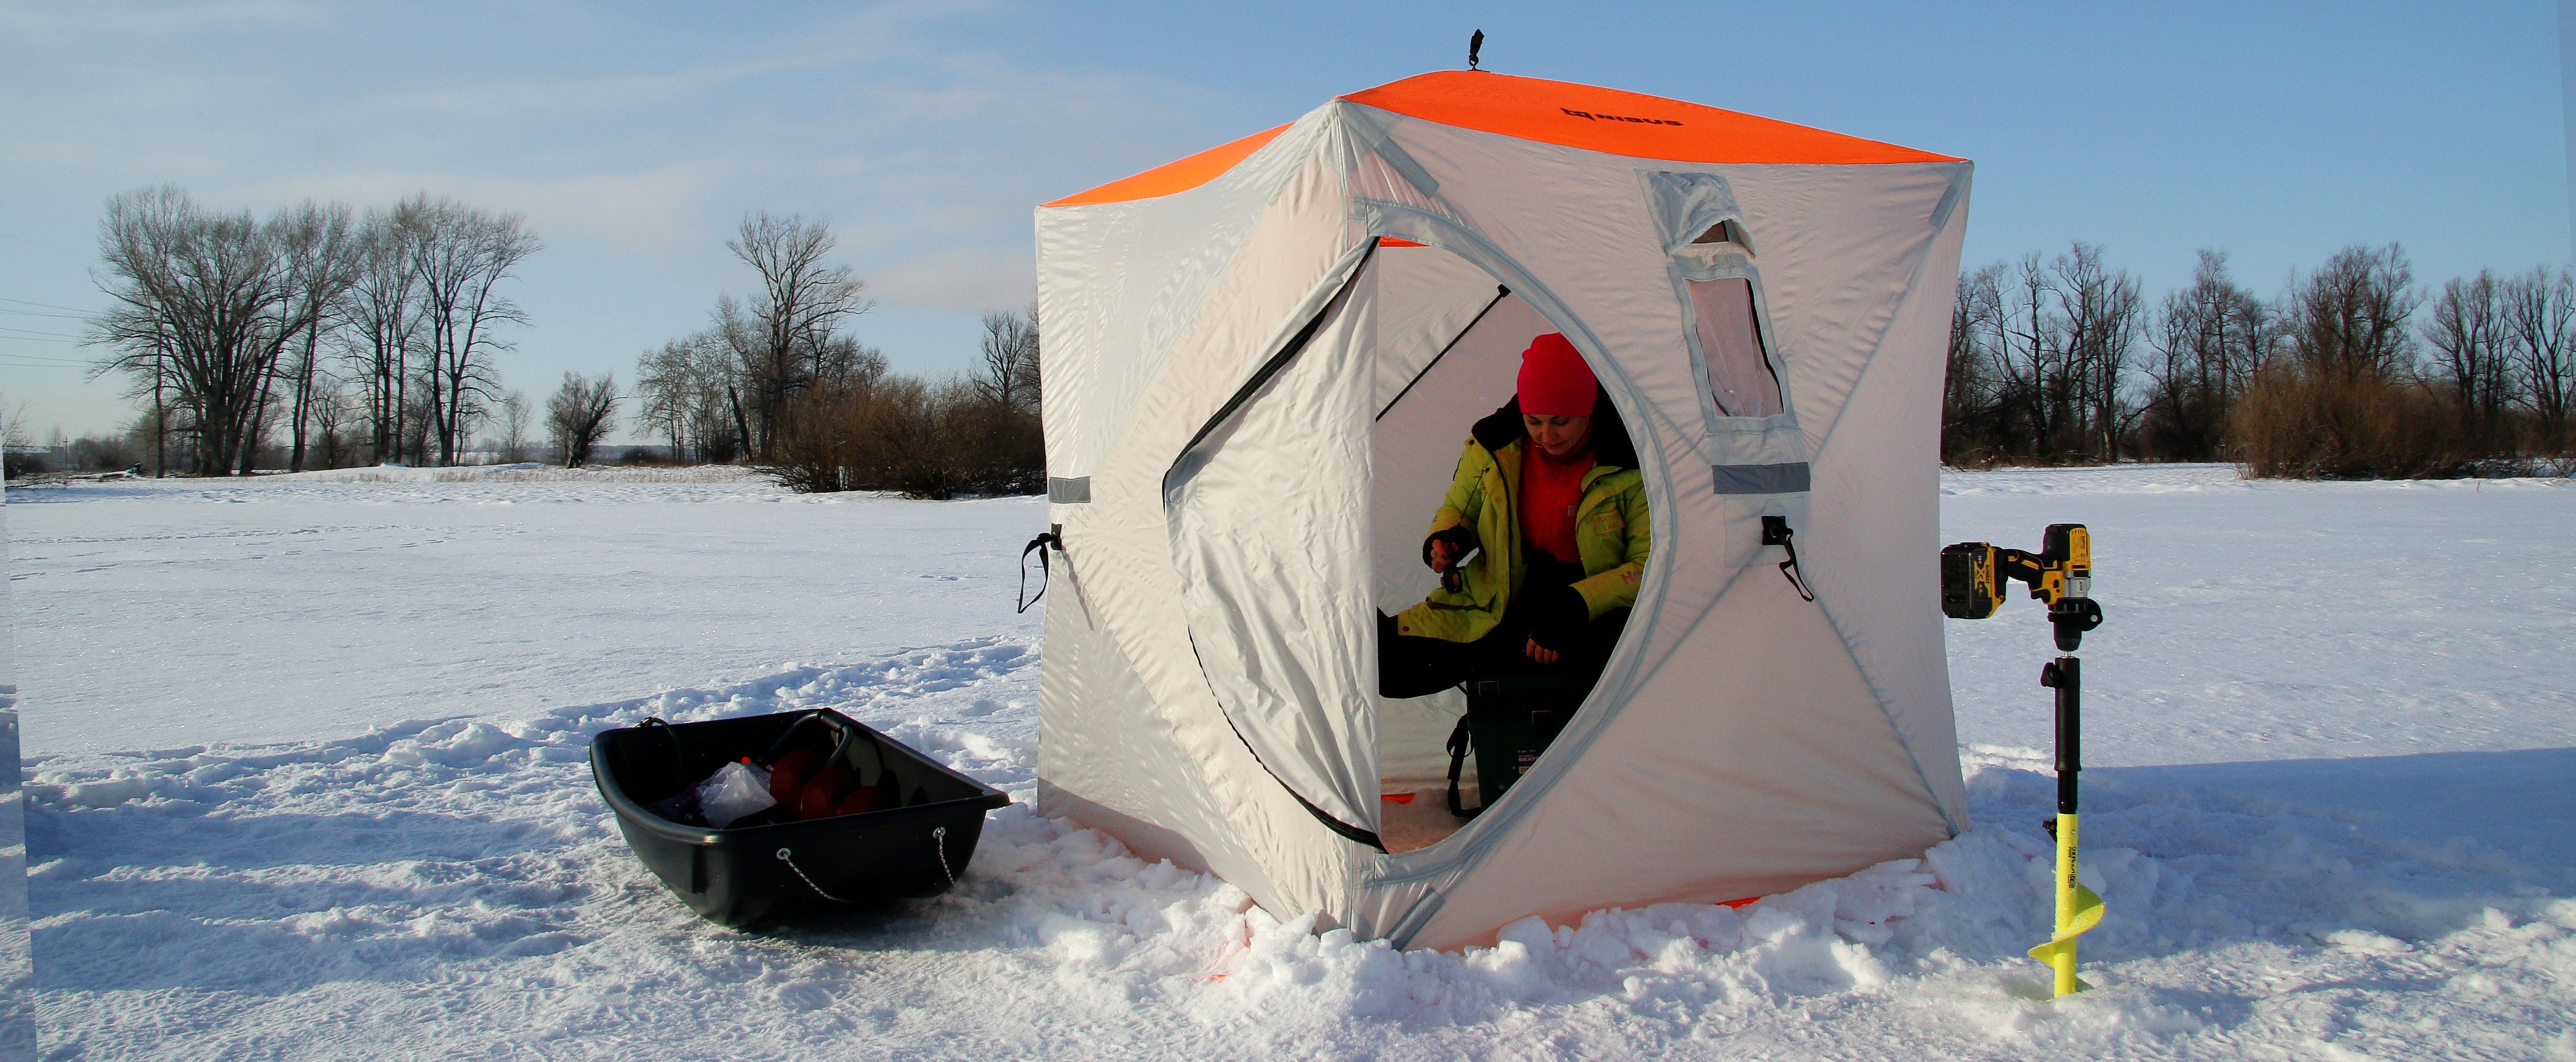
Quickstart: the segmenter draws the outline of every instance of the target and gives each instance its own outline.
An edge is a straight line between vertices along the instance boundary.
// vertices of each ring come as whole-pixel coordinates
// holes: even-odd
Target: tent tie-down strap
[[[1473,818],[1484,810],[1481,806],[1473,809],[1464,808],[1460,788],[1464,762],[1472,747],[1471,730],[1467,715],[1462,714],[1456,726],[1446,743],[1446,750],[1451,757],[1448,771],[1447,806],[1452,815],[1463,820]]]
[[[1767,515],[1761,517],[1762,535],[1761,544],[1765,546],[1778,545],[1784,549],[1787,558],[1777,566],[1794,590],[1807,602],[1814,602],[1815,596],[1803,581],[1793,542],[1794,533],[1785,516]]]
[[[1041,599],[1046,591],[1052,573],[1048,553],[1062,550],[1062,524],[1055,524],[1048,532],[1039,534],[1027,543],[1020,558],[1019,598],[1016,613],[1023,614]],[[1037,596],[1028,596],[1026,584],[1026,561],[1031,553],[1036,553],[1041,564],[1041,583]]]

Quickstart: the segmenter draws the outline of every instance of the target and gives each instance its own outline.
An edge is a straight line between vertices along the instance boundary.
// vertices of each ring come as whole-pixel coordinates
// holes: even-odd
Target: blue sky
[[[2570,248],[2558,6],[2538,1],[2449,6],[2380,4],[1625,5],[1607,13],[1567,4],[1086,5],[1057,3],[407,4],[261,0],[183,4],[0,2],[0,300],[0,388],[41,433],[103,431],[132,416],[113,382],[84,382],[75,316],[105,304],[91,278],[99,204],[117,191],[174,181],[210,205],[266,210],[307,197],[381,205],[421,189],[524,215],[546,243],[513,291],[534,320],[500,364],[508,385],[542,395],[569,369],[631,377],[638,353],[699,326],[718,294],[749,285],[721,244],[747,207],[828,216],[880,306],[854,329],[909,372],[958,372],[972,359],[980,313],[1029,299],[1032,205],[1295,117],[1332,96],[1462,62],[1467,33],[1485,29],[1487,68],[1665,95],[1972,158],[1978,166],[1967,254],[1972,265],[2092,240],[2157,294],[2187,278],[2198,247],[2226,248],[2239,277],[2267,293],[2348,243],[2402,241],[2423,278],[2566,262]]]

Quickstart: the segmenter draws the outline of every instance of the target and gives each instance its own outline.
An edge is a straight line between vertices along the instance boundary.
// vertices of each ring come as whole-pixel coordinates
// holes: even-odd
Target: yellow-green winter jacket
[[[1483,552],[1462,568],[1460,590],[1439,590],[1397,616],[1398,633],[1462,642],[1475,641],[1496,628],[1527,574],[1529,549],[1519,527],[1517,498],[1524,452],[1529,446],[1517,399],[1476,424],[1465,446],[1451,485],[1425,536],[1463,527]],[[1633,604],[1651,540],[1651,526],[1634,448],[1606,400],[1595,418],[1595,467],[1585,474],[1575,522],[1576,543],[1585,577],[1574,584],[1593,618]]]

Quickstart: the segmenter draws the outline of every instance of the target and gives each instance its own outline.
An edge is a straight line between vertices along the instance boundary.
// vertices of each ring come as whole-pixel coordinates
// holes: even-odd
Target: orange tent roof
[[[1343,96],[1345,100],[1428,121],[1610,154],[1701,163],[1868,164],[1957,161],[1950,157],[1707,106],[1600,87],[1476,71],[1438,71]],[[1288,128],[1283,125],[1045,205],[1059,207],[1144,199],[1187,191],[1221,175]]]

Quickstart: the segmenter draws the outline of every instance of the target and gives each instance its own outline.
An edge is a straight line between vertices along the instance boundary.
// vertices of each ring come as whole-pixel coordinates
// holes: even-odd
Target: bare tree
[[[605,375],[592,379],[567,372],[561,386],[548,402],[547,428],[567,468],[580,466],[589,460],[590,452],[613,426],[613,412],[619,396],[611,375]]]
[[[635,396],[638,403],[637,415],[640,429],[660,432],[668,438],[673,460],[687,461],[688,417],[692,392],[690,351],[684,340],[666,342],[661,351],[648,351],[639,358]]]
[[[357,281],[363,257],[361,239],[352,224],[352,210],[344,204],[319,205],[309,201],[278,213],[269,223],[283,259],[285,290],[273,341],[293,351],[279,370],[289,389],[290,470],[302,471],[323,335],[336,325],[336,315],[344,308],[343,297]]]
[[[277,350],[278,326],[289,283],[275,237],[245,212],[218,215],[197,206],[181,188],[165,185],[112,197],[102,222],[101,255],[108,275],[99,282],[116,305],[91,320],[91,342],[115,352],[94,365],[94,374],[116,373],[167,384],[175,394],[185,429],[195,435],[191,465],[201,475],[248,467],[257,442]]]
[[[1034,414],[1038,408],[1040,363],[1038,331],[1034,304],[1025,314],[1006,311],[984,313],[982,320],[985,333],[981,342],[982,368],[972,382],[980,398],[999,407]]]
[[[26,404],[21,402],[13,406],[0,405],[0,478],[15,479],[31,471],[20,449],[31,445]]]
[[[491,354],[507,347],[493,332],[499,324],[527,324],[526,314],[497,289],[515,267],[542,246],[517,214],[492,214],[448,200],[430,200],[425,194],[404,205],[417,234],[408,244],[417,277],[430,384],[429,406],[441,464],[453,464],[476,419],[484,412],[497,382],[489,363]]]
[[[639,415],[647,429],[668,437],[676,459],[709,462],[731,461],[743,451],[748,433],[748,418],[740,400],[744,358],[755,332],[737,302],[726,299],[720,301],[712,325],[640,356],[636,396],[640,404]],[[848,349],[832,359],[844,363],[842,375],[883,373],[883,357],[875,352]]]
[[[527,436],[531,415],[530,405],[524,393],[514,390],[502,396],[499,400],[503,433],[501,440],[503,462],[515,464],[526,460]]]
[[[2146,371],[2149,378],[2141,435],[2150,452],[2167,460],[2207,461],[2221,455],[2231,405],[2250,383],[2271,328],[2265,304],[2229,278],[2224,251],[2202,249],[2191,286],[2167,294],[2152,319],[2150,344],[2159,357]]]
[[[2485,448],[2508,443],[2503,422],[2514,378],[2508,371],[2508,325],[2504,302],[2513,281],[2498,282],[2491,272],[2483,270],[2475,277],[2447,280],[2433,300],[2421,332],[2435,354],[2434,365],[2451,386],[2463,430]]]
[[[2564,453],[2569,445],[2568,425],[2571,403],[2576,403],[2576,277],[2563,267],[2554,274],[2540,267],[2503,284],[2501,302],[2513,370],[2520,379],[2520,393],[2534,414],[2538,446],[2549,453]]]
[[[2081,450],[2098,459],[2115,461],[2120,457],[2121,439],[2135,414],[2125,389],[2143,309],[2138,279],[2125,271],[2107,268],[2100,246],[2079,242],[2052,262],[2053,285],[2060,308],[2058,346],[2062,352],[2066,381],[2054,390],[2066,395],[2069,424],[2081,423]]]
[[[2282,300],[2282,330],[2295,357],[2277,359],[2240,404],[2230,428],[2241,459],[2254,474],[2329,477],[2450,475],[2467,467],[2479,454],[2462,440],[2455,398],[2427,384],[2416,373],[2412,315],[2422,301],[2401,248],[2392,244],[2381,247],[2355,246],[2339,251],[2314,273],[2294,280]]]
[[[1958,463],[1989,459],[1999,449],[1995,421],[2000,387],[1996,375],[2001,359],[1995,348],[2002,315],[2000,278],[2005,267],[1998,263],[1958,275],[1954,288],[1953,314],[1945,356],[1942,427],[1942,454],[1945,462]]]
[[[1045,477],[1038,362],[1040,340],[1033,314],[988,313],[984,366],[970,377],[937,382],[887,373],[873,350],[850,371],[823,376],[792,400],[775,456],[764,469],[789,488],[805,492],[887,488],[920,498],[946,498],[961,493],[1027,493],[1044,489]]]
[[[407,202],[388,210],[370,210],[361,228],[359,259],[354,282],[345,298],[340,343],[344,359],[353,366],[364,396],[373,461],[398,463],[419,456],[403,448],[410,435],[406,423],[420,323],[420,285],[411,245],[424,230],[410,219],[412,204]]]
[[[834,351],[831,342],[843,321],[874,307],[863,298],[864,285],[847,266],[824,263],[836,243],[826,220],[793,215],[780,218],[758,210],[748,212],[728,249],[760,275],[761,289],[744,308],[749,327],[737,343],[751,407],[741,425],[760,460],[770,458],[789,399],[829,373],[827,360],[852,350]]]
[[[351,447],[347,432],[360,413],[359,403],[352,397],[343,382],[325,373],[314,383],[308,403],[313,429],[313,447],[322,468],[340,468]]]
[[[2423,298],[2414,287],[2412,270],[2401,247],[2394,243],[2376,248],[2358,245],[2339,251],[2303,282],[2296,282],[2287,297],[2290,339],[2298,355],[2315,370],[2334,374],[2384,376],[2402,373],[2412,362],[2412,345],[2407,323]]]
[[[2008,266],[1999,263],[1961,277],[1956,294],[1945,393],[1946,455],[2117,460],[2142,409],[2132,393],[2133,353],[2145,316],[2139,281],[2126,271],[2108,268],[2100,247],[2079,242],[2046,264],[2035,252]]]
[[[132,428],[136,433],[148,433],[155,476],[168,475],[168,443],[173,422],[170,405],[175,396],[172,369],[174,351],[167,323],[155,323],[148,338],[139,333],[130,335],[114,369],[125,376],[124,395],[144,405],[144,412]],[[134,435],[138,447],[144,441],[141,434]]]

